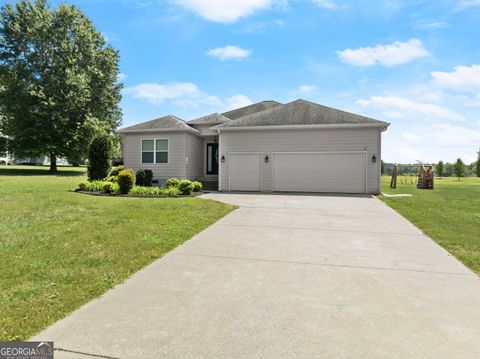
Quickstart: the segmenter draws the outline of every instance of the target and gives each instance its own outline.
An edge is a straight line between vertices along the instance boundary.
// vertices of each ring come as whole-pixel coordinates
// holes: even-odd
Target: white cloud
[[[399,128],[394,123],[384,135],[382,156],[384,160],[391,162],[402,163],[414,163],[418,160],[433,163],[435,163],[441,160],[452,162],[459,157],[463,159],[465,163],[470,163],[474,161],[480,138],[480,130],[470,128],[441,122],[436,124],[413,124],[406,129]]]
[[[229,45],[224,47],[211,49],[206,53],[209,56],[216,57],[223,61],[231,59],[239,59],[246,58],[251,55],[251,51],[235,46]]]
[[[436,20],[431,20],[433,21],[429,21],[419,22],[415,24],[415,27],[419,29],[426,30],[436,30],[448,27],[448,23],[444,21]]]
[[[434,124],[428,127],[428,131],[416,132],[415,133],[409,132],[405,132],[401,135],[412,144],[419,144],[426,143],[433,145],[455,147],[469,145],[474,145],[480,141],[480,131],[473,130],[469,128],[445,123],[441,123],[439,124]]]
[[[171,101],[180,106],[188,106],[197,107],[200,105],[205,105],[222,106],[222,101],[216,96],[212,96],[200,91],[198,87],[194,84],[189,82],[175,82],[166,84],[152,83],[144,83],[124,90],[125,94],[130,94],[135,98],[142,99],[152,104],[158,105],[166,101]]]
[[[227,104],[227,110],[230,110],[247,106],[253,104],[253,101],[248,97],[244,95],[239,94],[231,97],[226,100]]]
[[[334,9],[338,8],[338,5],[334,2],[330,0],[312,0],[313,3],[319,7],[327,9]]]
[[[459,66],[455,67],[454,71],[450,72],[444,72],[436,71],[431,73],[433,80],[433,84],[441,88],[447,89],[460,92],[476,92],[480,93],[480,65],[474,65],[470,66]]]
[[[120,81],[125,80],[127,77],[128,76],[124,73],[120,72],[117,77],[117,80]]]
[[[473,7],[480,6],[480,0],[461,0],[457,2],[456,10],[462,10]]]
[[[189,107],[197,109],[201,108],[206,111],[216,111],[221,112],[250,105],[254,102],[248,97],[242,94],[238,94],[221,100],[218,96],[208,94],[200,90],[194,83],[188,82],[173,82],[168,84],[150,83],[143,83],[136,86],[124,89],[124,93],[148,102],[154,105],[160,105],[166,103],[170,103],[176,106],[185,107]]]
[[[313,85],[299,85],[297,90],[303,93],[308,93],[313,92],[317,90],[317,86]]]
[[[407,63],[419,58],[425,57],[431,54],[423,47],[423,43],[418,39],[410,39],[409,41],[405,42],[396,41],[391,44],[383,45],[378,45],[374,47],[367,47],[355,49],[348,49],[341,51],[337,51],[337,55],[341,61],[347,64],[357,66],[372,66],[377,64],[390,67]]]
[[[439,106],[433,104],[416,102],[407,98],[390,96],[373,96],[367,100],[361,99],[356,101],[356,104],[362,107],[381,111],[386,117],[394,119],[426,120],[443,120],[462,121],[465,119],[461,115]]]
[[[170,0],[179,5],[198,14],[203,18],[210,21],[222,23],[231,23],[236,22],[239,18],[251,15],[256,11],[269,8],[277,0],[194,0]]]

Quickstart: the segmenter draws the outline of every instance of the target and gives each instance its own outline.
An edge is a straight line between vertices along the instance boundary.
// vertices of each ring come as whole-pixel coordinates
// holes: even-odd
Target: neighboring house
[[[0,164],[4,164],[7,165],[12,164],[12,158],[8,152],[0,152]]]
[[[199,180],[221,191],[298,192],[363,193],[380,193],[381,133],[387,129],[388,123],[323,106],[302,99],[285,104],[269,100],[220,114],[213,114],[187,122],[170,115],[154,120],[118,130],[124,136],[124,163],[127,168],[138,169],[152,169],[155,178],[160,184],[172,177]]]

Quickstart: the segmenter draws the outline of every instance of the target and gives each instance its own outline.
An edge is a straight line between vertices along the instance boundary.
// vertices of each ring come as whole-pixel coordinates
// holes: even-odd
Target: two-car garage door
[[[272,171],[273,181],[273,191],[304,192],[356,193],[366,193],[366,157],[364,152],[335,152],[285,153],[279,152],[273,154],[273,166]]]
[[[344,193],[366,193],[366,152],[358,152],[273,152],[269,163],[265,164],[264,171],[271,170],[271,188],[263,189],[281,192],[309,192]],[[262,155],[258,153],[231,153],[230,158],[230,190],[249,191],[262,191]]]

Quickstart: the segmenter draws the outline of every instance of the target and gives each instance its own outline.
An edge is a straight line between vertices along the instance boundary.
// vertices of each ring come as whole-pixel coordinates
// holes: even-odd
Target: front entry
[[[207,171],[206,172],[207,175],[218,175],[218,143],[209,143],[207,144],[206,167]]]

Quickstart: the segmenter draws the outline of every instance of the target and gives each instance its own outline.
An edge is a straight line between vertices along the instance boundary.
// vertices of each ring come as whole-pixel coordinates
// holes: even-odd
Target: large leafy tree
[[[89,144],[95,136],[112,133],[120,125],[121,113],[119,106],[122,85],[117,81],[119,72],[119,53],[106,43],[104,37],[95,29],[91,21],[77,8],[71,5],[62,5],[55,9],[51,8],[46,0],[21,0],[14,6],[8,4],[3,6],[0,11],[0,115],[3,119],[0,123],[0,131],[12,138],[11,145],[14,152],[50,156],[51,162],[50,171],[56,172],[56,156],[76,157],[86,156]]]

